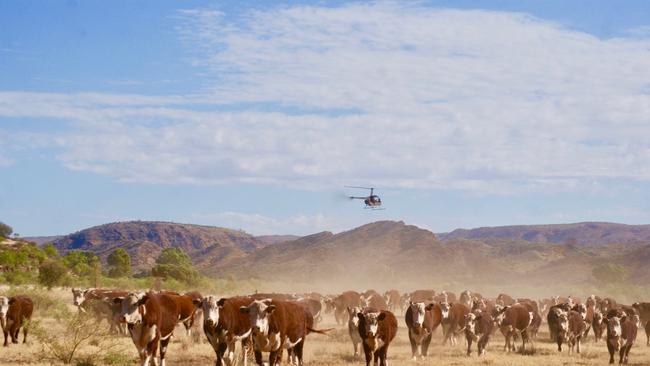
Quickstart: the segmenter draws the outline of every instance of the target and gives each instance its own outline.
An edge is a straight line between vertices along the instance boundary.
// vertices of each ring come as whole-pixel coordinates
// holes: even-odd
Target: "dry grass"
[[[460,340],[457,347],[442,346],[440,329],[434,337],[429,356],[426,360],[412,361],[406,329],[403,325],[403,317],[398,317],[400,324],[398,334],[389,351],[389,364],[394,365],[510,365],[515,366],[574,365],[606,365],[609,357],[604,341],[595,345],[592,336],[583,346],[583,352],[579,355],[569,355],[567,350],[558,354],[555,345],[547,341],[547,333],[542,331],[534,345],[534,350],[531,355],[509,354],[503,351],[503,337],[499,334],[494,335],[488,347],[487,355],[478,358],[474,347],[472,357],[465,356],[464,340]],[[308,336],[305,347],[305,364],[316,366],[360,365],[365,364],[360,360],[355,361],[352,356],[352,346],[343,326],[333,325],[333,318],[326,316],[324,324],[320,324],[319,328],[337,327],[331,336],[326,336],[315,334]],[[187,339],[183,328],[178,327],[167,353],[167,365],[214,365],[214,353],[211,347],[204,341],[199,344],[194,343]],[[42,360],[42,347],[34,337],[28,337],[28,343],[8,346],[0,351],[0,365],[20,365],[39,366],[52,365],[51,361]],[[103,355],[97,365],[137,365],[137,357],[135,349],[129,337],[118,337],[115,342],[118,348],[111,353]],[[630,365],[650,365],[650,347],[646,347],[645,333],[640,329],[637,341],[630,354]],[[52,333],[62,333],[61,325],[46,312],[35,312],[34,318]],[[56,290],[48,293],[50,297],[72,308],[69,290]],[[93,351],[81,349],[81,353]]]

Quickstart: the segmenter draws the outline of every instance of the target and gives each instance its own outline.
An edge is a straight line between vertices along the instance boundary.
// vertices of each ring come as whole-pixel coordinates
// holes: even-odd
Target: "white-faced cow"
[[[608,317],[603,320],[607,325],[607,345],[610,356],[609,364],[614,363],[614,356],[617,351],[619,352],[619,364],[628,362],[628,358],[630,350],[636,339],[637,331],[640,321],[638,315],[629,316],[625,315],[620,317],[611,312],[609,312]]]
[[[251,328],[255,358],[258,365],[262,366],[262,352],[269,352],[269,366],[274,366],[280,361],[282,349],[287,349],[290,361],[294,355],[297,363],[302,366],[303,348],[306,336],[311,332],[324,334],[327,330],[317,330],[312,328],[313,319],[310,313],[302,306],[294,302],[265,299],[267,300],[255,300],[248,305],[240,307],[240,312],[248,314]]]
[[[406,312],[405,319],[412,351],[412,357],[415,361],[418,355],[425,358],[428,354],[428,349],[432,338],[433,332],[440,323],[442,319],[440,307],[436,304],[431,303],[427,305],[423,302],[415,303],[411,302]]]
[[[458,332],[462,331],[465,326],[465,321],[466,317],[469,312],[469,308],[463,304],[457,303],[450,304],[446,303],[440,303],[439,305],[441,309],[442,321],[441,321],[443,332],[443,345],[450,341],[451,345],[455,346],[457,342],[456,337]]]
[[[112,302],[115,297],[122,297],[128,295],[127,291],[111,289],[92,288],[86,289],[72,288],[73,300],[73,304],[78,307],[79,312],[89,313],[93,314],[96,318],[98,322],[105,318],[110,326],[109,332],[126,333],[126,329],[120,326],[119,320],[117,319],[115,309]]]
[[[235,351],[236,343],[241,341],[241,345],[244,365],[247,365],[247,351],[249,344],[251,331],[249,318],[247,314],[243,314],[240,310],[240,306],[246,306],[254,300],[250,297],[218,298],[214,296],[206,296],[199,300],[194,300],[194,305],[202,309],[204,318],[203,323],[203,329],[207,339],[215,351],[216,357],[216,366],[221,366],[225,360],[226,365],[233,365],[235,362]]]
[[[597,342],[601,339],[606,326],[605,322],[603,322],[604,317],[603,315],[598,308],[594,311],[594,313],[592,323],[592,327],[594,335],[594,339],[596,343]]]
[[[33,312],[33,302],[29,297],[23,296],[15,296],[10,298],[4,297],[0,297],[0,324],[3,330],[4,336],[4,347],[8,346],[8,336],[10,336],[13,344],[18,342],[19,333],[25,322],[30,320]],[[26,325],[23,329],[23,343],[26,343],[26,339],[28,331],[28,327]]]
[[[361,296],[362,295],[355,291],[346,291],[330,300],[326,302],[327,306],[333,308],[334,316],[337,324],[344,324],[347,320],[347,307],[363,307]]]
[[[548,324],[550,340],[555,342],[557,339],[558,330],[557,326],[558,324],[557,319],[558,315],[563,312],[567,314],[571,309],[568,303],[564,303],[551,306],[547,315],[547,324]]]
[[[397,320],[393,314],[389,311],[373,312],[367,311],[363,311],[356,314],[359,318],[359,334],[363,341],[363,346],[366,362],[366,366],[374,359],[374,365],[384,366],[388,365],[386,359],[390,343],[396,335],[397,331]]]
[[[581,353],[580,352],[581,341],[585,333],[586,329],[586,323],[583,316],[583,313],[573,310],[571,310],[568,315],[569,328],[568,332],[568,336],[569,354],[571,354],[577,346],[577,353]]]
[[[165,356],[168,344],[173,334],[174,329],[181,319],[179,305],[171,295],[150,292],[148,293],[130,293],[124,297],[115,297],[114,302],[121,305],[121,312],[120,321],[128,325],[128,330],[139,355],[142,366],[147,366],[153,361],[157,366],[156,354],[160,345],[160,366],[165,366]]]
[[[471,356],[471,346],[473,341],[477,343],[478,355],[480,356],[485,354],[485,350],[494,327],[494,322],[491,316],[486,312],[479,310],[467,314],[465,321],[465,332],[467,343],[467,356]]]

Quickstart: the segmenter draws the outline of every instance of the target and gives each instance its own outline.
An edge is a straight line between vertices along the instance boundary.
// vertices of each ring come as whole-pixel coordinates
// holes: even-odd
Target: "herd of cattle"
[[[216,353],[216,366],[235,364],[235,344],[241,342],[243,363],[247,364],[248,351],[252,349],[256,364],[263,365],[262,353],[269,353],[269,366],[281,363],[283,349],[287,351],[289,362],[302,365],[305,338],[309,333],[326,334],[333,329],[316,329],[324,313],[332,313],[338,325],[347,325],[356,360],[360,355],[360,348],[364,351],[366,364],[386,365],[387,351],[397,332],[398,322],[395,313],[403,314],[414,359],[426,356],[435,330],[441,326],[444,344],[455,345],[460,334],[465,336],[468,357],[475,341],[479,356],[485,353],[491,336],[498,329],[505,338],[504,351],[515,351],[520,338],[522,351],[526,350],[527,343],[536,337],[543,320],[547,322],[551,341],[557,343],[559,352],[566,343],[569,353],[580,352],[580,345],[592,331],[596,343],[605,334],[610,363],[614,363],[615,353],[619,353],[619,363],[627,363],[630,350],[636,339],[637,330],[643,323],[650,346],[650,303],[619,304],[613,299],[591,295],[583,302],[575,297],[534,300],[500,294],[493,300],[469,291],[462,292],[459,297],[448,291],[418,290],[403,295],[394,289],[381,294],[373,290],[363,292],[347,291],[339,295],[325,296],[317,293],[299,294],[257,293],[253,295],[222,298],[191,292],[183,294],[168,291],[152,292],[131,292],[109,289],[72,289],[74,305],[82,312],[94,314],[99,321],[106,318],[112,332],[129,335],[136,347],[143,366],[148,366],[152,362],[164,366],[167,347],[176,326],[182,323],[189,336],[197,325],[202,324],[204,334]],[[18,343],[19,329],[32,316],[33,302],[24,295],[8,298],[0,296],[0,319],[7,347],[9,334],[13,343]],[[27,336],[27,327],[23,327],[23,343]]]

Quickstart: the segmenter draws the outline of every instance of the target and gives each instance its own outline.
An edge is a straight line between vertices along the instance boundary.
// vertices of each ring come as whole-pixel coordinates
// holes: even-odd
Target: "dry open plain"
[[[428,359],[412,361],[406,328],[403,323],[403,317],[398,314],[399,328],[397,338],[391,345],[389,352],[389,365],[520,365],[524,366],[563,365],[603,365],[608,363],[608,353],[604,342],[594,343],[592,335],[585,344],[581,354],[568,355],[568,350],[558,354],[555,345],[549,342],[545,323],[543,324],[538,339],[534,342],[533,351],[525,355],[517,353],[507,353],[503,351],[503,338],[498,332],[494,334],[488,347],[487,355],[478,358],[474,347],[472,357],[465,356],[466,350],[462,339],[457,347],[441,346],[441,329],[436,330]],[[317,366],[356,365],[364,364],[361,360],[354,360],[352,356],[352,348],[347,331],[343,326],[336,326],[332,317],[328,315],[317,328],[336,328],[327,336],[315,334],[309,335],[305,347],[305,364]],[[135,347],[127,336],[111,336],[99,349],[96,343],[83,345],[77,353],[81,355],[94,353],[93,362],[85,363],[71,362],[80,365],[138,365]],[[167,354],[167,365],[214,365],[214,353],[210,345],[205,342],[202,333],[200,343],[193,342],[185,336],[184,329],[178,327]],[[23,365],[38,366],[64,363],[49,358],[50,354],[36,338],[30,335],[27,344],[11,345],[0,350],[0,365]],[[57,320],[52,317],[50,311],[36,308],[34,319],[43,332],[56,335],[63,334],[63,320]],[[630,354],[630,365],[650,365],[650,347],[646,347],[646,339],[644,331],[639,329],[639,337]],[[72,310],[69,290],[54,290],[48,295]],[[107,323],[102,323],[100,327],[105,328]]]

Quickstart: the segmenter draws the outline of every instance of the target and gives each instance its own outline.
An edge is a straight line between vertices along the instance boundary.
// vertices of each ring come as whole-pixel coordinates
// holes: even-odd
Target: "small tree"
[[[65,282],[68,270],[64,264],[57,260],[52,259],[48,259],[41,264],[39,268],[39,274],[38,279],[40,284],[47,287],[50,291],[52,287],[63,284]]]
[[[92,275],[93,271],[93,267],[99,265],[99,259],[94,253],[86,251],[74,250],[66,255],[62,258],[63,262],[75,275],[87,277]]]
[[[45,254],[48,258],[54,258],[58,257],[58,252],[55,246],[51,243],[48,243],[44,245],[42,249]]]
[[[13,228],[10,226],[2,222],[0,222],[0,237],[5,238],[9,238],[13,232]]]
[[[122,248],[118,248],[110,254],[107,259],[107,262],[110,268],[108,273],[110,277],[127,277],[131,275],[131,259],[128,253]]]
[[[156,262],[156,266],[152,268],[152,275],[156,277],[162,277],[166,279],[173,279],[187,283],[192,283],[196,281],[198,277],[198,272],[194,267],[190,258],[184,251],[178,248],[166,248],[161,253]]]

